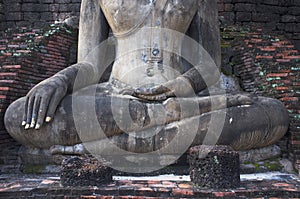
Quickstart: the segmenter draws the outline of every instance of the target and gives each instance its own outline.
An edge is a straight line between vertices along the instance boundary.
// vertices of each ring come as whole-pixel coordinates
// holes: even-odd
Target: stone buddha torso
[[[192,0],[179,1],[177,0],[99,0],[102,10],[117,40],[116,58],[111,77],[119,80],[134,87],[153,83],[160,84],[177,77],[184,72],[183,69],[180,56],[181,38],[188,28],[197,10],[198,1]]]

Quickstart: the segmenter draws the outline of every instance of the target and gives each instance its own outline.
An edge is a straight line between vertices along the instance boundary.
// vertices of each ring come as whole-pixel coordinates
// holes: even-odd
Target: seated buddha
[[[108,143],[112,143],[120,149],[133,153],[150,153],[159,150],[163,153],[174,152],[183,152],[190,146],[205,144],[212,145],[216,144],[229,145],[236,150],[245,150],[264,147],[275,143],[286,133],[289,123],[288,114],[282,103],[278,100],[244,93],[227,93],[221,88],[214,90],[220,79],[220,44],[216,0],[87,0],[83,0],[81,6],[78,53],[78,62],[68,67],[33,87],[26,96],[12,103],[5,114],[5,125],[10,135],[22,144],[28,147],[49,150],[54,154],[81,154],[97,151],[100,147],[108,148]],[[109,80],[105,82],[100,81],[101,77],[111,63],[112,69]],[[110,29],[113,35],[109,35]]]

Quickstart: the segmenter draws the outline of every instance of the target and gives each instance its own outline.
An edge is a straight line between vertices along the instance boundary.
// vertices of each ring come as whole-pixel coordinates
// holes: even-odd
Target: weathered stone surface
[[[288,159],[285,158],[281,159],[279,161],[283,168],[283,172],[291,173],[295,172],[294,171],[293,163]]]
[[[63,186],[95,186],[104,184],[112,181],[112,169],[108,165],[108,163],[103,160],[99,160],[91,156],[84,156],[80,157],[74,157],[64,160],[62,164],[61,177],[61,182]]]
[[[239,156],[237,152],[233,151],[230,147],[226,146],[203,146],[197,146],[190,149],[188,159],[190,166],[190,175],[192,182],[200,187],[211,188],[234,188],[239,186],[240,180],[240,173]]]
[[[279,146],[274,145],[272,146],[271,146],[259,149],[255,149],[246,151],[241,151],[237,153],[239,153],[240,161],[241,163],[250,162],[255,162],[264,160],[272,158],[276,158],[280,156],[281,154],[281,150]]]

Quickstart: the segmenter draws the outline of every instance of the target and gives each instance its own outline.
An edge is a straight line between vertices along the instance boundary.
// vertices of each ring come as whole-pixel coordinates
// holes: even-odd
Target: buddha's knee
[[[289,117],[288,113],[283,104],[279,101],[275,99],[268,98],[262,97],[258,97],[254,102],[254,104],[248,107],[235,107],[228,110],[230,116],[227,120],[224,130],[223,142],[229,142],[232,147],[237,150],[245,150],[255,148],[259,148],[267,146],[275,143],[284,136],[287,131],[289,124]]]
[[[4,121],[6,129],[11,136],[16,140],[21,143],[27,142],[24,136],[25,132],[25,130],[26,129],[22,128],[22,121],[25,105],[26,98],[24,97],[13,102],[7,109],[4,117]]]
[[[65,103],[59,107],[58,108],[53,119],[50,123],[44,123],[40,129],[29,129],[25,130],[25,128],[22,124],[23,115],[25,106],[25,102],[26,98],[20,98],[9,106],[6,112],[4,122],[5,120],[5,125],[8,132],[15,140],[24,145],[30,147],[48,149],[54,145],[64,145],[69,146],[80,143],[80,139],[79,138],[76,131],[73,129],[74,125],[70,124],[70,110],[66,111]]]

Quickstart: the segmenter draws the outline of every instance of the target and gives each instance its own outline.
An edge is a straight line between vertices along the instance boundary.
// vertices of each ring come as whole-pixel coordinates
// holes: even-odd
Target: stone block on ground
[[[99,186],[108,183],[112,182],[112,173],[113,169],[109,167],[107,162],[103,161],[91,156],[81,156],[79,157],[75,157],[69,158],[64,160],[62,164],[61,177],[61,182],[63,186]]]
[[[204,188],[234,188],[240,186],[240,172],[239,155],[237,152],[233,151],[231,147],[227,146],[206,146],[202,145],[193,147],[189,150],[189,154],[188,159],[190,166],[190,173],[191,181],[197,186]]]
[[[281,149],[277,145],[274,145],[270,146],[258,149],[255,149],[244,151],[237,152],[239,153],[240,161],[241,163],[254,162],[277,158],[281,156]]]

